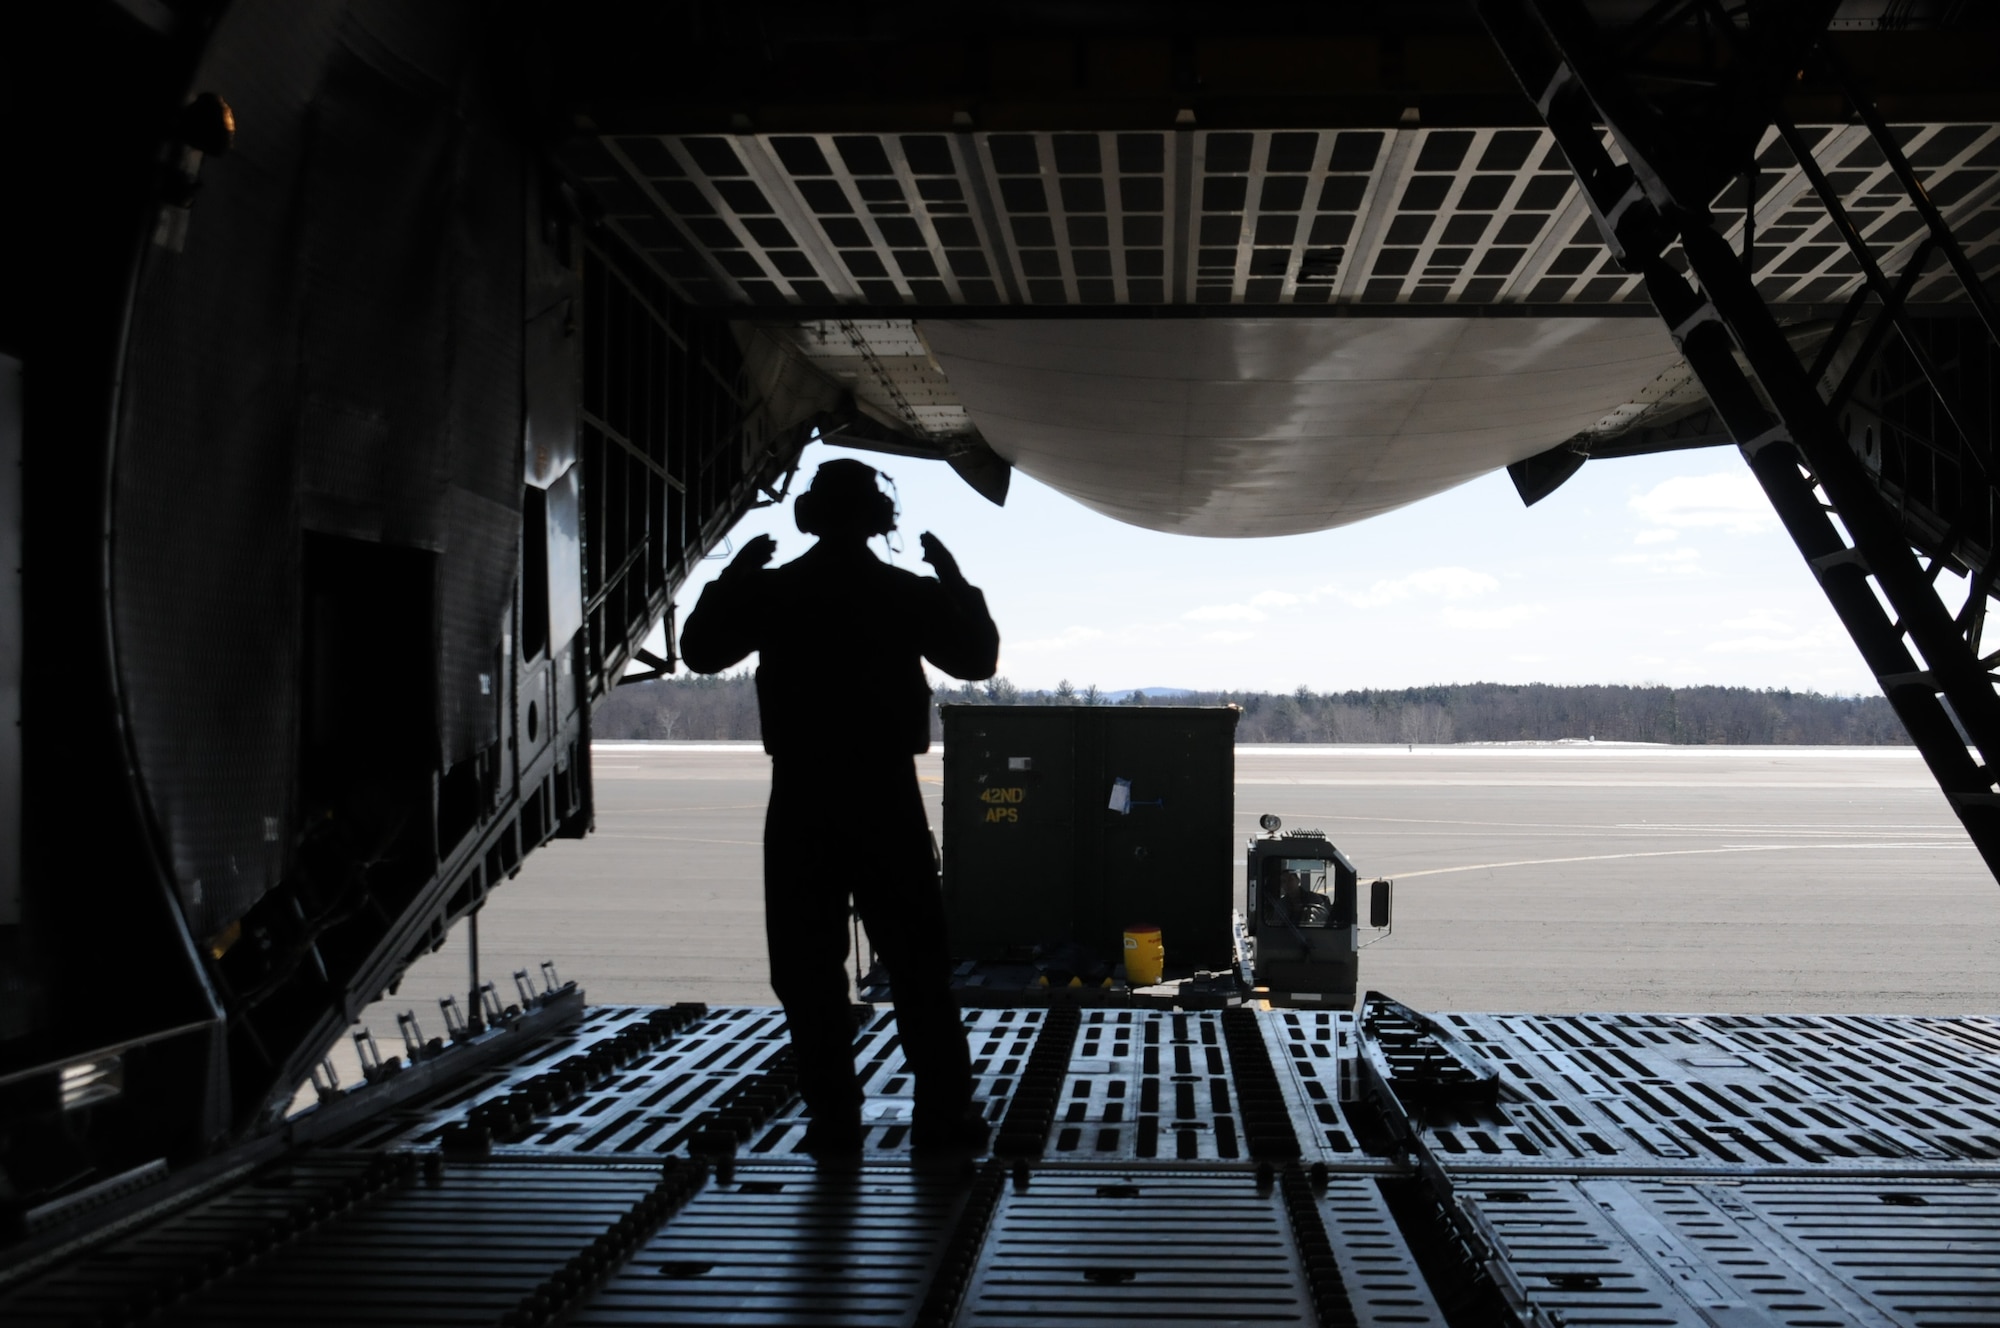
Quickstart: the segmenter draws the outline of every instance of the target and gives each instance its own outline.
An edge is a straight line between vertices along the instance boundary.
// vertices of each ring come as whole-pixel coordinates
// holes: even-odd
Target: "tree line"
[[[1751,688],[1477,683],[1319,693],[1303,686],[1292,692],[1198,691],[1156,699],[1136,692],[1113,699],[1094,686],[1077,687],[1064,680],[1055,689],[1024,691],[1002,677],[983,683],[938,687],[933,699],[933,736],[941,736],[940,704],[1001,705],[1236,705],[1244,712],[1236,733],[1240,743],[1424,743],[1586,740],[1674,744],[1823,745],[1907,744],[1909,738],[1884,698]],[[596,707],[591,724],[597,738],[657,740],[754,740],[761,737],[753,677],[748,670],[726,675],[673,677],[620,687]]]

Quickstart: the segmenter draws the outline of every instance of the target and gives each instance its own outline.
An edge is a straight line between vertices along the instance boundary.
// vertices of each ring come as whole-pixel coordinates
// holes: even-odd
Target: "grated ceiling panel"
[[[1563,157],[1545,129],[1400,127],[1338,130],[683,136],[620,135],[573,140],[565,159],[619,227],[691,300],[709,305],[919,307],[1579,305],[1644,307],[1638,280],[1613,266]],[[1826,304],[1852,291],[1860,276],[1789,152],[1771,129],[1760,146],[1754,241],[1759,287],[1777,304]],[[1980,122],[1899,127],[1913,165],[1983,272],[2000,263],[2000,126]],[[1920,222],[1861,127],[1821,126],[1804,128],[1866,237],[1885,247],[1890,271],[1909,255]],[[1742,244],[1743,186],[1715,202]],[[1914,300],[1946,298],[1946,284],[1927,276]]]
[[[915,434],[934,439],[964,437],[975,432],[966,410],[913,320],[905,319],[818,319],[801,322],[784,329],[786,340],[796,353],[877,413],[896,421]]]

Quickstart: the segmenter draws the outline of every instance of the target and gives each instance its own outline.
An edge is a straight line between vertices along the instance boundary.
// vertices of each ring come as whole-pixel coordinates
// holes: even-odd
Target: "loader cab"
[[[1329,1008],[1353,1007],[1360,935],[1358,872],[1348,856],[1317,831],[1284,831],[1278,818],[1267,814],[1260,822],[1266,834],[1248,841],[1243,918],[1256,994],[1276,1005]],[[1369,925],[1386,933],[1390,920],[1390,881],[1372,882]]]

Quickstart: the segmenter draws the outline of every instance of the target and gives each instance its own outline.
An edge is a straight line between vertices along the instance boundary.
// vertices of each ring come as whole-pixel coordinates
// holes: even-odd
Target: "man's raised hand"
[[[919,536],[923,559],[933,567],[941,583],[952,588],[964,586],[966,581],[954,557],[939,539],[928,531]]]
[[[736,579],[759,570],[775,556],[777,545],[776,539],[769,535],[759,535],[749,539],[721,575],[721,579]]]

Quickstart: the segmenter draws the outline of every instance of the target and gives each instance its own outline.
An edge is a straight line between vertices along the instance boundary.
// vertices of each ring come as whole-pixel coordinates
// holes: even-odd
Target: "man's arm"
[[[749,541],[725,570],[703,592],[681,629],[680,648],[682,660],[697,673],[719,673],[758,649],[762,616],[755,591],[757,572],[775,555],[776,541],[769,536],[759,536]]]
[[[973,681],[991,678],[998,669],[999,634],[980,591],[968,583],[951,554],[935,536],[927,532],[921,536],[922,556],[938,573],[932,611],[925,616],[922,654],[940,669],[957,678]]]

